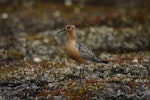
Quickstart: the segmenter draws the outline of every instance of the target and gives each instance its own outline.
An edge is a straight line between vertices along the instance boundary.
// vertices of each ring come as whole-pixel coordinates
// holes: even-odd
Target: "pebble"
[[[8,17],[8,13],[2,13],[1,18],[3,19],[7,19]]]
[[[33,61],[38,63],[42,61],[39,57],[35,57],[34,56]]]

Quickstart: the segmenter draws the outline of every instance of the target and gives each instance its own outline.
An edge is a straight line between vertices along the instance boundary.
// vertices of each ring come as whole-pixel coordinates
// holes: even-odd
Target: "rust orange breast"
[[[68,46],[67,44],[66,50],[69,56],[76,61],[80,63],[86,63],[86,59],[82,58],[79,52],[77,47],[76,46],[76,41],[69,41]]]

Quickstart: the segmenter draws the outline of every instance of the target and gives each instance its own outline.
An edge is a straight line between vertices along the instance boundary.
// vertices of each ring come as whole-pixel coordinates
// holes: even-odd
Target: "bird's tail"
[[[108,64],[109,62],[105,60],[97,58],[98,59],[93,60],[96,62]]]

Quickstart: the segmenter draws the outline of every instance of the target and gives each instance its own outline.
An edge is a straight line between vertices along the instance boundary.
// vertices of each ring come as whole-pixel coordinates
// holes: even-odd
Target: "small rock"
[[[7,19],[8,17],[8,13],[4,13],[1,15],[2,19]]]
[[[32,59],[34,60],[32,61],[37,62],[41,62],[41,59],[37,57],[36,57]]]
[[[72,4],[72,0],[65,0],[64,3],[66,6],[71,6]]]

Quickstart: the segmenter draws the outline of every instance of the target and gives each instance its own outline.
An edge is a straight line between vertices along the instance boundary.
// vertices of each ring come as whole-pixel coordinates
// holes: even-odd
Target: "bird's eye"
[[[71,26],[67,26],[67,29],[71,28],[69,27]]]

